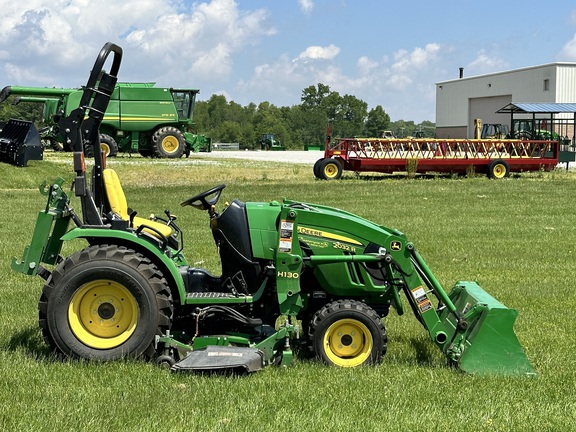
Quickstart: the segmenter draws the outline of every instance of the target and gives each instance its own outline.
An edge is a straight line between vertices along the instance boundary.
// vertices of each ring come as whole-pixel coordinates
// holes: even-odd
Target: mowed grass
[[[199,158],[170,162],[121,157],[108,163],[118,171],[131,207],[142,216],[170,209],[185,232],[185,253],[189,261],[217,273],[220,266],[205,212],[179,206],[180,201],[220,183],[227,183],[220,205],[235,198],[247,201],[267,201],[284,197],[335,206],[407,233],[447,291],[458,280],[474,280],[501,302],[520,311],[514,330],[539,375],[535,378],[470,376],[450,368],[409,310],[403,317],[392,312],[384,321],[389,335],[388,353],[379,366],[350,369],[329,368],[312,361],[297,360],[291,368],[271,368],[247,377],[203,376],[171,373],[143,361],[130,361],[101,364],[54,359],[44,342],[37,327],[37,304],[43,280],[14,273],[9,267],[12,256],[20,257],[32,234],[37,213],[46,203],[36,187],[45,179],[65,176],[68,188],[73,175],[69,157],[48,153],[44,161],[31,162],[26,169],[0,163],[0,201],[2,209],[0,251],[0,430],[146,431],[150,430],[239,431],[268,430],[305,431],[492,431],[564,431],[576,429],[575,290],[576,216],[573,203],[576,192],[576,174],[563,172],[525,174],[496,182],[480,176],[474,178],[378,176],[362,176],[346,173],[341,181],[327,182],[314,180],[311,166]],[[66,255],[84,246],[81,242],[65,245]]]

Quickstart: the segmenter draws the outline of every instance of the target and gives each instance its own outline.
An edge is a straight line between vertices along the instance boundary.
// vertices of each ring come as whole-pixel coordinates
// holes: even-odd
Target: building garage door
[[[492,124],[507,124],[510,128],[510,116],[503,114],[496,114],[496,111],[512,102],[512,95],[506,95],[502,96],[473,98],[469,98],[469,105],[468,134],[468,138],[474,138],[474,119],[482,119],[483,124],[491,123]]]

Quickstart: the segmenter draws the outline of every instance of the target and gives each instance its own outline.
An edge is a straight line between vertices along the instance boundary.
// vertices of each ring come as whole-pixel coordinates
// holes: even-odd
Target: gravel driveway
[[[194,158],[200,157],[219,158],[224,158],[245,159],[259,161],[268,161],[303,164],[309,165],[313,164],[319,159],[323,157],[324,151],[311,151],[251,151],[247,150],[243,151],[214,151],[207,153],[195,153],[190,156]]]

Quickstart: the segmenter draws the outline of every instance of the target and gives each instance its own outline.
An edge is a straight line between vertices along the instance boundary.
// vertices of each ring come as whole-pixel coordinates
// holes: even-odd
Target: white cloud
[[[574,10],[572,10],[569,16],[569,22],[572,24],[576,24],[576,9]]]
[[[426,66],[428,62],[433,61],[436,57],[440,49],[440,45],[436,43],[429,43],[423,48],[417,47],[410,53],[404,49],[397,51],[394,55],[395,62],[392,66],[392,69],[396,71],[408,71],[414,68],[420,69]]]
[[[314,7],[314,2],[311,0],[298,0],[298,2],[300,6],[301,11],[306,14],[310,14],[312,11]]]
[[[361,75],[365,75],[372,72],[374,69],[378,67],[378,62],[373,60],[366,56],[363,56],[358,59],[357,63],[357,67]]]
[[[340,53],[340,48],[332,44],[326,47],[316,46],[311,46],[301,53],[296,60],[303,60],[305,61],[309,59],[316,60],[330,60],[336,57]]]
[[[491,56],[487,54],[485,50],[481,50],[477,53],[477,57],[471,62],[467,64],[466,69],[469,74],[475,75],[479,75],[483,74],[496,72],[504,70],[510,67],[509,63],[504,59],[494,55]]]
[[[120,80],[155,80],[164,85],[194,86],[201,78],[230,77],[235,53],[250,45],[258,43],[262,38],[275,34],[276,30],[269,23],[268,13],[265,9],[241,10],[236,0],[208,0],[203,2],[185,3],[181,1],[149,0],[100,0],[93,2],[82,0],[28,0],[24,2],[0,0],[4,23],[0,28],[0,55],[27,73],[11,74],[12,79],[32,77],[29,82],[12,82],[8,84],[77,86],[82,84],[101,46],[108,41],[116,42],[125,49]]]
[[[559,61],[576,61],[576,35],[574,35],[574,37],[564,45],[557,57]]]
[[[442,67],[446,60],[443,56],[450,51],[446,48],[433,42],[422,47],[417,47],[410,50],[402,49],[390,56],[385,55],[378,60],[365,55],[358,57],[354,68],[344,70],[339,59],[340,49],[331,44],[327,47],[310,47],[291,60],[288,54],[281,55],[276,61],[257,65],[251,79],[241,81],[235,90],[237,95],[248,95],[256,91],[262,95],[263,100],[277,101],[280,95],[290,105],[299,103],[302,89],[320,83],[328,85],[331,90],[344,94],[351,94],[367,102],[370,108],[380,105],[388,112],[394,112],[394,119],[434,120],[435,78],[444,77]],[[320,59],[323,61],[310,61],[310,59]]]

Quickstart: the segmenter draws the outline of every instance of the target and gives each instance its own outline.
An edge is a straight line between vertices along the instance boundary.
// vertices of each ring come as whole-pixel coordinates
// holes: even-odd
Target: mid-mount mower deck
[[[326,364],[349,367],[381,362],[387,348],[387,334],[382,320],[392,306],[400,315],[404,313],[403,296],[435,345],[445,354],[451,364],[467,372],[485,374],[534,374],[512,328],[518,313],[498,302],[473,282],[458,282],[447,294],[405,234],[335,208],[297,201],[245,202],[234,200],[219,213],[215,208],[225,186],[217,186],[180,203],[208,212],[212,233],[220,254],[223,274],[217,276],[188,264],[181,247],[183,234],[168,211],[164,219],[150,220],[138,217],[128,207],[118,177],[107,167],[100,151],[98,128],[115,85],[122,55],[121,48],[109,42],[103,47],[92,70],[79,108],[59,123],[74,149],[75,193],[81,204],[81,214],[74,211],[59,179],[40,188],[48,203],[39,213],[33,237],[21,260],[13,259],[13,270],[46,279],[39,305],[39,321],[45,341],[56,351],[70,357],[101,361],[144,356],[175,371],[227,369],[254,371],[271,364],[286,365],[292,361],[292,347],[297,344]],[[83,238],[88,246],[67,257],[60,256],[63,242]],[[91,173],[86,174],[83,149],[86,144],[93,147],[94,165]],[[113,53],[110,73],[102,68]]]

